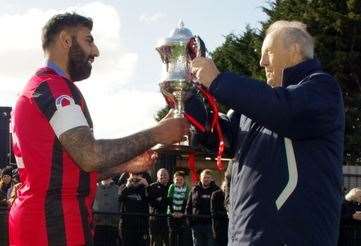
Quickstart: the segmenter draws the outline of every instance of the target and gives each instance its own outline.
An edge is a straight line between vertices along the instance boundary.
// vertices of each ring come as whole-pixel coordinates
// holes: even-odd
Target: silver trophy
[[[185,117],[184,107],[184,103],[192,93],[191,93],[194,88],[194,84],[192,81],[192,75],[190,69],[190,62],[195,56],[199,55],[197,51],[201,45],[196,46],[200,39],[196,36],[194,36],[190,30],[184,26],[183,21],[180,21],[179,26],[173,30],[169,36],[159,42],[156,49],[159,53],[163,63],[163,70],[160,85],[161,91],[169,105],[174,108],[174,117]],[[185,136],[184,141],[183,141],[166,149],[170,149],[187,152],[192,151],[193,147],[191,145],[195,130],[193,126],[191,126],[189,135]]]

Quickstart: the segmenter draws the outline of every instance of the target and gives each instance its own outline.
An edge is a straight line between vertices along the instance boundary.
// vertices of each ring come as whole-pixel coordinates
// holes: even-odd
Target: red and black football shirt
[[[37,245],[92,245],[91,223],[92,219],[91,207],[94,199],[96,184],[96,173],[87,173],[80,168],[63,148],[58,139],[61,134],[68,130],[78,126],[88,126],[92,129],[92,122],[85,102],[81,93],[74,83],[59,75],[53,70],[47,67],[39,70],[28,82],[18,99],[13,114],[12,129],[13,133],[14,151],[19,169],[20,178],[22,185],[18,192],[18,197],[11,209],[9,219],[10,245],[22,246]]]

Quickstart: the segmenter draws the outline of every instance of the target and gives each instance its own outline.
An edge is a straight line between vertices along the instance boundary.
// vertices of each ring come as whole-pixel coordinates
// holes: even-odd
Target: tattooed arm
[[[181,140],[188,128],[188,123],[183,119],[176,118],[178,119],[167,119],[160,122],[157,126],[134,134],[123,138],[104,140],[95,140],[89,127],[85,126],[80,126],[69,130],[60,135],[59,139],[62,145],[79,166],[85,171],[89,172],[94,171],[103,172],[110,172],[117,171],[115,167],[136,157],[148,150],[155,145],[159,143],[166,145],[168,145]]]
[[[104,169],[98,173],[98,181],[100,181],[110,177],[112,177],[121,173],[127,172],[130,173],[137,173],[144,172],[150,169],[154,164],[157,158],[157,153],[151,150],[149,150],[144,153],[126,162],[121,164],[114,167]]]

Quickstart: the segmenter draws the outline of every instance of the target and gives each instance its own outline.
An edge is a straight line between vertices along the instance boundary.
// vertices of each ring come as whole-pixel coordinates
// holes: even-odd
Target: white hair
[[[350,201],[359,202],[361,199],[361,189],[357,187],[352,189],[345,195],[345,199],[348,201]]]
[[[273,23],[266,31],[266,36],[272,33],[277,32],[282,35],[283,41],[285,46],[288,47],[293,44],[298,44],[301,52],[304,58],[309,59],[314,57],[314,41],[312,36],[308,33],[306,24],[298,21],[290,21],[280,20]]]
[[[157,172],[157,177],[160,177],[161,173],[164,172],[166,172],[169,176],[169,174],[168,170],[164,168],[160,168]]]

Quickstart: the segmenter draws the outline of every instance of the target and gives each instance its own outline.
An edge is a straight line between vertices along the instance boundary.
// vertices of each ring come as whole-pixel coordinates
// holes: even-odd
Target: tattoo
[[[98,182],[105,179],[114,177],[115,176],[123,172],[124,172],[123,165],[117,165],[117,166],[109,168],[105,168],[98,172],[97,180]]]
[[[89,127],[81,126],[69,130],[62,134],[59,139],[62,145],[79,166],[86,171],[100,171],[114,167],[131,159],[141,154],[154,146],[157,142],[153,136],[151,128],[123,138],[102,140],[95,140]]]

